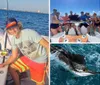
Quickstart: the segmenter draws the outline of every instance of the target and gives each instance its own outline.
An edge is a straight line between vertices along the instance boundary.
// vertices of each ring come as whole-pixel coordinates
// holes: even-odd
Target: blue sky
[[[39,10],[44,13],[48,13],[49,12],[48,8],[49,10],[49,0],[8,0],[9,2],[9,9],[19,10],[23,10],[26,11],[24,10],[29,11],[35,11]],[[0,10],[2,8],[6,8],[6,0],[0,0]]]
[[[62,13],[60,14],[64,14],[65,12],[70,13],[68,12],[72,10],[74,13],[78,13],[78,14],[82,11],[86,12],[90,12],[92,14],[94,12],[98,12],[96,13],[100,14],[100,0],[51,0],[51,2],[50,7],[51,5],[50,10],[52,13],[52,9],[55,8],[60,12]]]

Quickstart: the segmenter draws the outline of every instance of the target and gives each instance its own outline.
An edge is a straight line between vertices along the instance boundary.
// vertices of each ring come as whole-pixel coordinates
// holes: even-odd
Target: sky
[[[9,4],[9,9],[16,10],[30,11],[35,11],[36,13],[39,9],[39,11],[44,13],[48,13],[49,12],[48,8],[49,10],[49,0],[8,0]],[[0,9],[6,8],[7,7],[6,2],[6,0],[0,0]]]
[[[93,12],[97,12],[95,13],[100,14],[100,0],[51,0],[50,7],[50,11],[52,14],[52,10],[55,8],[62,14],[66,13],[64,12],[70,13],[68,12],[73,11],[75,13],[80,14],[81,11],[88,12],[92,14]]]

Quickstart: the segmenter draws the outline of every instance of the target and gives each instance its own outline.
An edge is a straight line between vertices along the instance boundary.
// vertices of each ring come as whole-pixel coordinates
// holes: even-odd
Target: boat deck
[[[35,84],[36,83],[30,80],[30,75],[29,75],[29,71],[26,72],[22,74],[26,74],[21,76],[21,77],[24,77],[21,79],[21,85],[37,85]],[[11,76],[9,76],[7,78],[9,80],[10,79],[10,81],[8,81],[8,83],[6,85],[14,85],[14,83],[13,80],[11,79]],[[46,78],[46,82],[45,82],[45,85],[49,85],[48,83],[49,83],[48,78]],[[25,77],[25,75],[28,77]],[[25,78],[24,78],[25,77]]]

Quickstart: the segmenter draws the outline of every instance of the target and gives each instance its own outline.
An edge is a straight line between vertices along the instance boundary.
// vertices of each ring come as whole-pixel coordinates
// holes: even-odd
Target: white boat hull
[[[6,67],[0,68],[0,85],[6,85],[6,79],[8,70],[8,66],[4,66]]]
[[[92,35],[86,34],[86,35],[88,38],[88,42],[93,43],[100,43],[100,33],[96,32],[94,33],[97,35],[93,36],[90,36]],[[59,34],[53,36],[52,38],[51,36],[51,42],[55,43],[59,43],[60,38],[63,37],[64,39],[65,35],[64,34],[66,33],[62,32],[61,33],[57,33]],[[71,42],[65,42],[65,40],[62,42],[69,43]],[[79,42],[72,42],[75,43],[79,43]],[[80,44],[81,43],[83,42],[80,42]]]

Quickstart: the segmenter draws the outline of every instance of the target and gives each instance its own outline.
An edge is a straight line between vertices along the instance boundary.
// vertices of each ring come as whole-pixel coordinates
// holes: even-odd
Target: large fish
[[[56,58],[57,56],[59,60],[66,64],[67,68],[67,70],[68,70],[72,73],[78,76],[87,76],[97,74],[99,74],[100,72],[95,72],[90,70],[86,67],[86,63],[83,55],[70,53],[71,52],[66,51],[63,47],[55,45],[51,45],[51,54],[52,54],[56,52]]]

